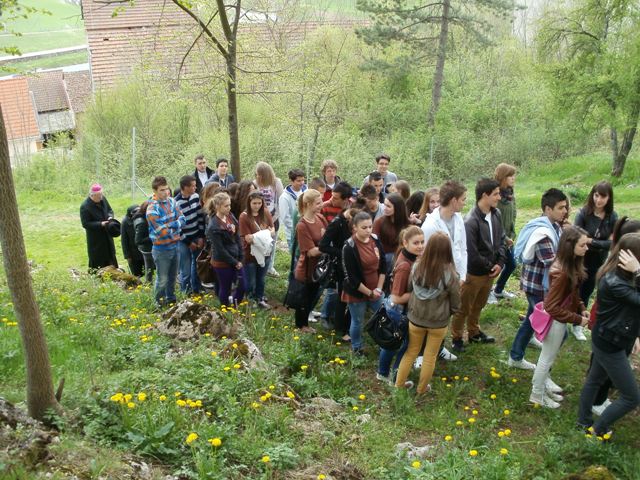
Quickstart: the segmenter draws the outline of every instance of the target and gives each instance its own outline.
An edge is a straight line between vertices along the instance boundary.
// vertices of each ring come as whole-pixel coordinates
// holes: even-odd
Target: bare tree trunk
[[[52,408],[59,412],[60,406],[55,398],[50,363],[46,341],[40,319],[40,314],[32,287],[31,279],[21,227],[9,156],[8,144],[4,122],[0,121],[0,190],[3,195],[3,204],[0,210],[0,242],[7,281],[18,323],[24,350],[27,376],[27,402],[29,414],[34,418],[42,420],[47,410]],[[0,120],[2,116],[0,108]]]
[[[450,0],[443,0],[443,4],[441,26],[438,43],[437,61],[433,79],[432,98],[427,120],[427,125],[431,131],[435,126],[435,120],[439,107],[441,97],[447,48],[449,22]]]
[[[618,177],[622,176],[629,153],[632,147],[634,138],[637,130],[637,126],[640,119],[640,75],[638,75],[635,80],[636,92],[636,96],[632,101],[626,128],[623,135],[622,144],[614,153],[612,172],[612,176]]]
[[[618,154],[618,141],[617,130],[614,126],[610,127],[610,146],[612,157],[612,162],[615,166],[617,156]]]
[[[230,147],[230,159],[232,172],[237,182],[241,180],[241,169],[239,139],[239,131],[237,107],[236,77],[235,58],[236,54],[235,49],[235,41],[234,46],[230,48],[230,58],[226,59],[227,69],[227,92],[228,114],[228,124]],[[233,51],[233,56],[231,59],[232,49]]]

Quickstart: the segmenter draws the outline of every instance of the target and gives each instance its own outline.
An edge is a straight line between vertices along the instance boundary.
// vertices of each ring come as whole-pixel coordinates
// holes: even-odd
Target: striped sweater
[[[205,222],[199,199],[199,195],[195,193],[188,198],[184,197],[181,192],[175,196],[176,203],[178,207],[182,212],[185,218],[186,222],[181,231],[181,241],[188,245],[195,242],[199,239],[205,237]]]
[[[180,234],[182,227],[185,223],[185,218],[176,203],[175,199],[170,197],[165,200],[158,200],[155,194],[148,207],[146,215],[147,221],[149,225],[149,236],[155,249],[169,249],[175,247],[180,239]]]

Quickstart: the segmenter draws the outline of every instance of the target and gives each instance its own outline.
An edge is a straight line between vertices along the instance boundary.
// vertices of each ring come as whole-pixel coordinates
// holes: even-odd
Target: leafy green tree
[[[370,14],[374,24],[358,31],[367,43],[380,45],[384,47],[399,41],[409,48],[409,63],[432,62],[435,53],[435,65],[431,95],[431,102],[426,123],[431,130],[435,127],[435,122],[442,94],[445,64],[450,48],[450,39],[453,29],[460,29],[470,34],[477,42],[484,43],[489,40],[489,34],[494,24],[490,19],[507,18],[515,8],[513,0],[358,0],[357,5],[359,9]]]
[[[538,37],[538,44],[541,55],[547,62],[547,72],[555,93],[562,107],[579,118],[586,125],[592,124],[597,128],[608,127],[610,131],[610,144],[612,156],[612,175],[618,177],[622,175],[628,155],[632,147],[640,115],[640,10],[638,2],[633,0],[583,0],[568,8],[559,7],[546,12]]]

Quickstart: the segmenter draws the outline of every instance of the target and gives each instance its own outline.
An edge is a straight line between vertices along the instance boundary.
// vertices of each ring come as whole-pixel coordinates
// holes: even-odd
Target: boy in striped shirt
[[[181,238],[178,244],[179,258],[179,279],[181,291],[185,293],[199,293],[201,289],[201,284],[197,274],[197,268],[196,259],[204,247],[205,231],[205,225],[203,213],[201,208],[199,196],[196,192],[196,178],[187,174],[180,179],[180,192],[175,196],[176,203],[185,218],[185,223],[181,231]]]
[[[180,240],[181,230],[185,222],[185,218],[171,195],[171,191],[165,177],[157,175],[152,182],[153,197],[148,206],[146,217],[149,227],[149,236],[152,243],[152,256],[156,266],[156,281],[154,291],[156,303],[161,307],[175,302],[175,283],[178,267],[178,244]]]

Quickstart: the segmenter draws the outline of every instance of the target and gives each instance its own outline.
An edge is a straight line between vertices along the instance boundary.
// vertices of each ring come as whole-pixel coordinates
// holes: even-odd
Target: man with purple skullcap
[[[96,183],[90,187],[88,196],[82,204],[80,208],[80,216],[82,225],[86,232],[89,267],[90,271],[110,265],[118,267],[114,242],[111,234],[108,230],[109,221],[114,217],[113,211],[107,200],[104,196],[102,186]]]

